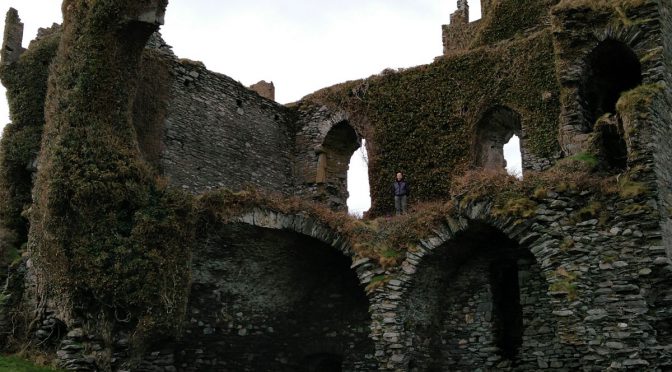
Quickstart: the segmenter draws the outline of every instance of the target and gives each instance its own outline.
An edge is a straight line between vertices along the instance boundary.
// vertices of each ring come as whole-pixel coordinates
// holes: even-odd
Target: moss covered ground
[[[19,357],[15,356],[0,356],[0,371],[9,372],[46,372],[61,371],[61,370],[49,367],[41,366],[36,365],[29,361]]]

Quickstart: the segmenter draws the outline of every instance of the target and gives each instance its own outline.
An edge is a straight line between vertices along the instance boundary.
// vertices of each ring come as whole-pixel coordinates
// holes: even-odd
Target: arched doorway
[[[375,369],[373,344],[369,337],[369,303],[356,275],[350,268],[351,259],[330,245],[314,237],[285,229],[268,228],[242,223],[229,223],[210,229],[200,239],[193,260],[193,278],[184,337],[179,348],[178,362],[204,370],[267,371],[314,371],[367,370],[372,364]]]
[[[507,165],[504,148],[512,139],[515,135],[519,140],[521,137],[521,118],[519,114],[513,110],[505,106],[495,106],[486,112],[476,126],[476,133],[474,143],[474,162],[476,167],[503,172],[506,171]],[[520,143],[518,143],[518,154],[520,154]]]

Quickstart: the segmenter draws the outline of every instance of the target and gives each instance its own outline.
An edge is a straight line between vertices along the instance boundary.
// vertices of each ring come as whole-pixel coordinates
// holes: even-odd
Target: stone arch
[[[636,87],[642,83],[642,67],[637,55],[632,48],[623,42],[612,38],[607,38],[597,44],[587,56],[583,76],[581,93],[583,100],[586,124],[586,130],[592,131],[596,120],[606,113],[616,114],[616,104],[621,94]]]
[[[300,128],[295,137],[295,153],[293,174],[295,178],[295,195],[326,205],[332,210],[341,211],[347,211],[347,200],[349,196],[347,186],[347,174],[353,153],[362,146],[362,140],[366,138],[369,127],[362,118],[342,110],[331,111],[324,107],[309,107],[304,110],[300,111],[297,126]],[[367,140],[366,145],[367,151],[371,151],[373,144]]]
[[[572,355],[573,346],[549,340],[562,332],[560,326],[571,328],[568,324],[580,324],[583,319],[569,315],[561,319],[548,314],[561,314],[564,305],[547,295],[548,290],[557,280],[554,276],[555,267],[549,264],[549,258],[557,254],[561,242],[551,235],[535,232],[538,222],[534,217],[527,220],[497,216],[491,213],[492,206],[488,201],[469,205],[446,219],[445,223],[434,228],[433,233],[408,252],[400,271],[374,299],[374,308],[382,309],[373,313],[373,328],[383,341],[376,345],[381,361],[381,370],[407,370],[410,362],[419,370],[438,370],[469,369],[469,359],[465,357],[461,364],[451,362],[450,355],[444,355],[446,363],[440,363],[447,341],[441,338],[441,327],[450,328],[435,319],[427,319],[425,335],[437,335],[434,339],[417,336],[413,321],[414,312],[444,311],[451,315],[459,314],[451,320],[472,324],[479,322],[477,313],[490,313],[489,325],[491,332],[465,338],[453,338],[456,347],[473,348],[472,342],[488,344],[483,351],[481,360],[475,360],[471,367],[477,366],[503,370],[526,365],[533,369],[549,363],[549,359],[532,355],[539,345],[561,345],[562,350],[558,354]],[[475,256],[469,246],[458,251],[449,261],[459,269],[462,264],[471,262],[471,267],[478,268],[490,278],[484,280],[470,276],[472,272],[456,270],[441,273],[441,266],[425,264],[441,256],[447,245],[461,244],[470,239],[477,239],[484,243],[493,237],[494,231],[498,239],[506,240],[504,252],[517,252],[515,256],[496,254],[481,262],[477,260],[483,252]],[[481,291],[452,291],[455,296],[465,296],[465,307],[452,305],[454,309],[442,301],[409,303],[419,285],[435,291],[446,279],[469,286],[477,286]],[[522,282],[519,292],[520,301],[496,303],[508,294],[515,292],[515,278]],[[507,312],[504,308],[517,306],[522,308],[516,313],[497,316],[496,311]],[[396,349],[395,344],[412,345],[403,351]],[[500,296],[492,296],[492,287],[498,285]],[[502,350],[507,342],[514,342],[514,347],[509,350]],[[478,299],[489,296],[491,300],[489,306]],[[533,342],[529,342],[530,332],[539,334]],[[558,323],[545,324],[544,319],[554,319]],[[545,297],[538,301],[531,300],[534,296]],[[432,279],[421,283],[423,275]],[[426,272],[432,270],[436,273],[436,278]],[[505,278],[509,276],[508,280],[497,282],[497,278]],[[470,247],[478,251],[478,244]],[[435,364],[427,363],[432,360],[440,362]],[[394,309],[395,318],[388,309]],[[441,347],[432,348],[432,342]],[[479,305],[491,307],[478,309]]]
[[[557,38],[558,74],[561,89],[560,142],[565,156],[571,156],[587,151],[592,153],[598,150],[606,167],[621,168],[624,162],[622,154],[627,152],[624,143],[630,144],[627,138],[623,141],[622,123],[615,123],[613,115],[603,115],[607,113],[616,114],[614,106],[623,92],[632,89],[641,84],[649,84],[660,80],[657,66],[659,62],[657,58],[645,58],[657,46],[650,36],[645,36],[650,32],[637,25],[624,26],[612,25],[603,25],[584,35],[585,40],[577,44],[569,44]],[[567,29],[563,33],[571,32]],[[612,162],[613,156],[617,158]]]
[[[200,235],[192,265],[193,277],[185,333],[176,362],[205,369],[250,370],[286,370],[309,371],[320,366],[335,370],[339,360],[343,370],[375,370],[373,341],[369,337],[369,301],[363,289],[364,271],[351,269],[352,264],[350,243],[345,238],[310,216],[284,214],[262,209],[256,209],[227,221],[210,223]]]
[[[521,149],[523,148],[522,143],[522,137],[521,116],[514,110],[506,106],[499,105],[490,108],[486,111],[476,125],[474,145],[474,162],[476,167],[499,171],[505,171],[506,165],[506,161],[504,157],[504,145],[515,135],[521,138]]]
[[[633,89],[643,83],[642,66],[637,55],[633,49],[624,42],[611,38],[607,38],[596,45],[586,58],[580,92],[585,120],[584,128],[585,132],[594,132],[593,145],[604,167],[609,169],[624,170],[627,166],[628,152],[622,120],[617,113],[616,104],[623,92]]]
[[[330,128],[317,151],[317,160],[316,183],[323,186],[328,198],[327,202],[330,208],[340,210],[345,208],[345,201],[348,197],[347,184],[347,173],[349,166],[351,156],[361,145],[361,138],[354,128],[353,128],[346,119],[335,124]]]

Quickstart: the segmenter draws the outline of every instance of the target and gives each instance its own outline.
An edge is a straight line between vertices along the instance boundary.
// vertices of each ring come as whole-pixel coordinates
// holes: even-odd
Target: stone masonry
[[[288,122],[290,115],[286,108],[249,90],[229,77],[209,71],[201,63],[177,59],[166,44],[156,37],[152,45],[160,51],[172,70],[173,77],[167,116],[164,126],[163,151],[160,162],[163,174],[174,184],[194,193],[221,187],[237,190],[248,186],[285,194],[291,194],[291,144]]]
[[[530,214],[502,213],[493,194],[474,199],[461,194],[450,201],[455,208],[428,229],[432,231],[400,249],[399,265],[387,267],[374,258],[355,253],[355,241],[304,212],[281,213],[275,208],[260,206],[231,217],[200,222],[192,255],[189,299],[179,338],[154,340],[141,355],[131,355],[132,334],[99,324],[95,314],[66,323],[55,315],[59,304],[32,296],[38,283],[28,254],[12,266],[0,306],[0,335],[23,329],[13,322],[19,312],[35,313],[36,321],[24,328],[30,340],[55,356],[63,369],[85,371],[398,371],[672,371],[672,142],[672,2],[647,0],[622,10],[628,22],[615,22],[609,9],[582,7],[565,0],[551,10],[553,47],[561,109],[557,131],[562,152],[557,157],[575,157],[595,150],[597,166],[618,178],[618,189],[607,192],[557,185],[538,189],[530,196]],[[164,61],[170,73],[165,119],[160,125],[159,171],[170,184],[196,195],[219,187],[236,191],[252,188],[287,196],[294,195],[342,212],[346,209],[348,159],[372,131],[365,119],[342,108],[309,104],[286,107],[273,101],[274,86],[263,81],[248,89],[227,76],[210,71],[201,63],[177,58],[157,34],[146,47]],[[537,159],[528,149],[526,130],[535,123],[520,123],[520,112],[492,103],[501,113],[482,112],[480,127],[468,128],[479,134],[470,154],[460,155],[474,160],[473,166],[501,168],[499,148],[514,133],[521,137],[524,170],[546,171],[557,159]],[[469,21],[467,1],[459,1],[459,8],[444,31],[444,58],[466,52],[481,23]],[[2,64],[16,63],[21,52],[22,25],[15,11],[10,11],[5,28]],[[623,73],[634,78],[623,83],[602,61],[624,64]],[[497,3],[483,0],[485,14]]]

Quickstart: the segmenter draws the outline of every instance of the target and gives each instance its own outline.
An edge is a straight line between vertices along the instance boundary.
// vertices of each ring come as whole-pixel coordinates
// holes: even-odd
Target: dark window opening
[[[623,170],[627,168],[627,159],[628,155],[627,150],[627,145],[623,137],[623,131],[621,123],[615,116],[609,119],[611,120],[601,121],[598,127],[599,129],[601,150],[604,163],[609,169],[618,170]]]
[[[587,71],[583,85],[583,92],[585,101],[586,117],[588,124],[588,131],[591,131],[598,118],[607,113],[615,114],[617,102],[623,92],[633,89],[642,83],[641,65],[635,53],[624,43],[614,40],[605,40],[596,47],[587,58]]]
[[[657,341],[661,344],[669,345],[672,341],[672,317],[665,317],[654,322],[655,325],[654,328],[656,331],[656,336]]]
[[[523,324],[522,307],[520,301],[520,292],[518,282],[518,267],[515,261],[510,260],[508,261],[499,261],[492,264],[491,269],[491,281],[493,300],[493,307],[495,327],[495,337],[497,346],[501,350],[502,356],[510,360],[514,359],[517,355],[519,350],[522,345],[523,334]]]
[[[343,357],[339,355],[327,353],[321,353],[319,354],[314,354],[307,357],[305,359],[303,371],[308,372],[342,372]]]
[[[474,147],[474,152],[475,166],[491,170],[506,171],[507,162],[504,152],[504,146],[511,140],[514,135],[521,138],[521,119],[519,114],[507,107],[503,106],[497,106],[487,111],[477,125]]]

